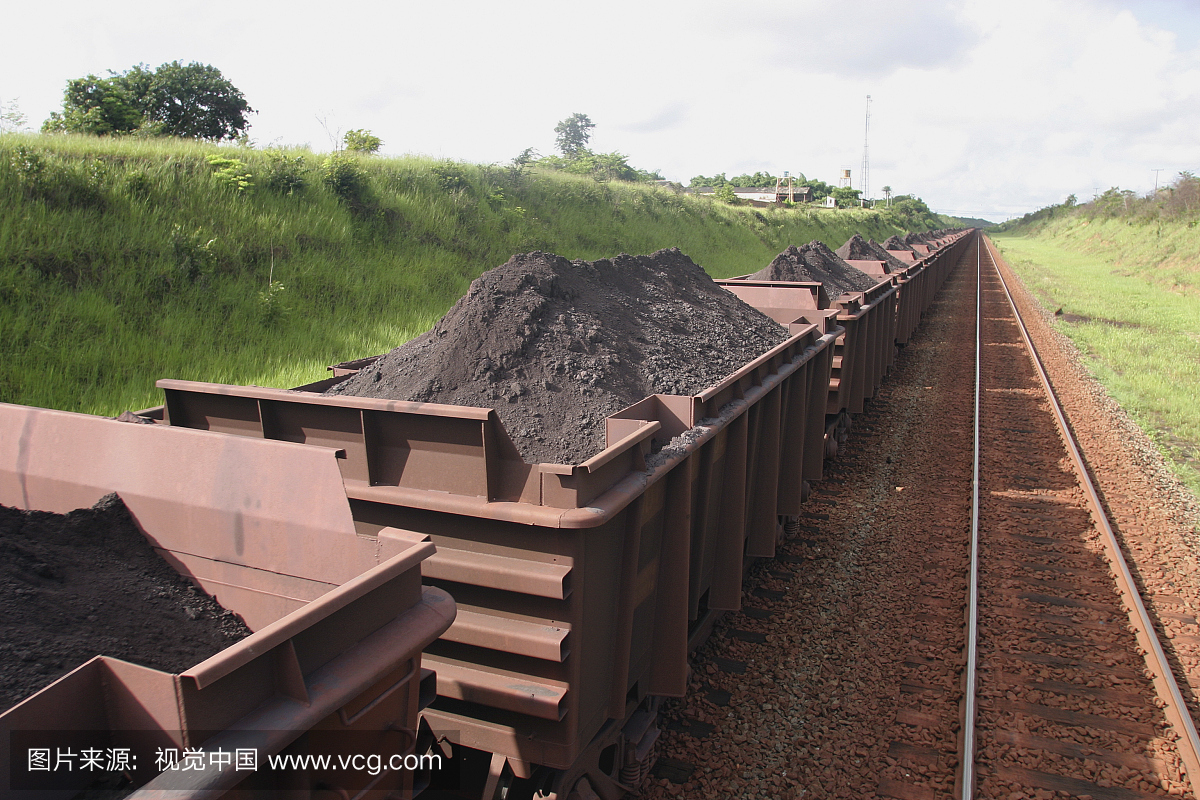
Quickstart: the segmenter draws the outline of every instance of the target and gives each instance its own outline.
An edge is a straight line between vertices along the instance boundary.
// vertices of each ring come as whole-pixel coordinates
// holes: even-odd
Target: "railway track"
[[[996,264],[997,256],[982,236],[963,257],[956,279],[962,282],[968,269],[975,287],[973,323],[974,359],[971,526],[967,545],[951,538],[945,552],[934,551],[921,578],[926,586],[967,587],[957,603],[968,623],[958,643],[940,602],[921,615],[924,652],[909,655],[900,694],[910,701],[897,715],[904,734],[893,739],[888,750],[898,765],[879,780],[878,794],[903,800],[928,800],[948,796],[963,798],[1088,797],[1105,800],[1195,795],[1188,777],[1198,775],[1196,731],[1055,396]],[[967,580],[956,568],[964,547],[971,553]],[[946,730],[956,730],[957,751],[947,752]],[[961,652],[961,658],[930,657],[940,647],[942,654]],[[946,703],[956,701],[958,716],[951,720]],[[954,774],[953,795],[947,794],[947,773]],[[961,445],[950,459],[963,466]]]
[[[975,690],[964,693],[963,755],[957,791],[960,797],[1079,796],[1117,800],[1157,796],[1195,796],[1187,777],[1198,774],[1196,732],[1061,411],[995,264],[997,257],[985,241],[975,251],[979,282],[975,528],[977,607],[970,609],[963,686]]]
[[[693,660],[692,698],[671,708],[663,749],[667,765],[650,797],[703,796],[724,792],[750,797],[1030,798],[1195,796],[1188,781],[1190,753],[1178,742],[1184,725],[1142,622],[1129,619],[1134,596],[1123,588],[1090,504],[986,244],[969,249],[936,301],[926,329],[905,352],[879,398],[855,421],[850,440],[805,507],[802,532],[747,587],[743,606]],[[979,359],[979,588],[975,725],[969,737],[963,728],[969,648],[964,621],[971,547],[977,262],[982,279]],[[963,759],[963,743],[970,737],[973,759]]]

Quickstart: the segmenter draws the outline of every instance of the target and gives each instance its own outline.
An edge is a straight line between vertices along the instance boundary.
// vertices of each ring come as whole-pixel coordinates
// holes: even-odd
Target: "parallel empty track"
[[[963,703],[975,726],[965,728],[963,738],[976,757],[963,759],[967,786],[960,780],[959,795],[980,797],[1079,796],[1117,800],[1164,796],[1194,796],[1186,772],[1195,777],[1195,729],[1179,713],[1182,703],[1121,558],[1053,398],[994,262],[994,253],[985,245],[978,249],[981,307],[979,360],[978,597],[975,673],[977,709]]]

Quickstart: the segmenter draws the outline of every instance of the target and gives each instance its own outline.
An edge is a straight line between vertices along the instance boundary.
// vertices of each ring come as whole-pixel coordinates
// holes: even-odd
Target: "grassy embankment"
[[[939,218],[905,220],[879,212],[737,208],[642,185],[598,183],[590,178],[423,159],[346,157],[331,186],[324,156],[301,151],[265,152],[174,141],[7,134],[0,143],[0,401],[112,415],[162,402],[153,382],[162,377],[287,387],[322,378],[329,363],[386,351],[430,327],[483,271],[506,261],[514,253],[540,249],[583,260],[678,246],[717,278],[757,270],[785,247],[818,239],[835,248],[856,230],[879,240],[901,230],[944,226]],[[213,154],[241,163],[212,165]]]
[[[1074,341],[1084,355],[1088,368],[1166,454],[1180,480],[1200,495],[1200,237],[1191,218],[1136,219],[1089,214],[1086,207],[1074,213],[1060,213],[1048,221],[993,236],[1006,259],[1047,309],[1064,311],[1056,320],[1057,327]]]

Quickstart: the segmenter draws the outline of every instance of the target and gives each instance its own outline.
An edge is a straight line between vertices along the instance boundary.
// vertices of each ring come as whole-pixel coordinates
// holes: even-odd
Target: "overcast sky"
[[[594,120],[592,149],[625,153],[632,164],[685,183],[696,174],[793,171],[834,184],[845,167],[860,188],[866,96],[871,95],[870,190],[917,194],[938,211],[999,221],[1075,195],[1083,200],[1111,186],[1150,192],[1157,168],[1164,183],[1183,170],[1200,171],[1200,3],[1195,0],[810,0],[538,2],[364,1],[343,5],[214,0],[200,3],[71,1],[9,4],[0,56],[0,101],[16,100],[34,128],[59,106],[67,80],[179,59],[213,64],[244,93],[253,109],[251,135],[258,145],[309,143],[316,150],[330,150],[329,132],[366,127],[382,138],[388,154],[416,153],[477,162],[506,162],[527,147],[553,152],[555,123],[577,111]]]

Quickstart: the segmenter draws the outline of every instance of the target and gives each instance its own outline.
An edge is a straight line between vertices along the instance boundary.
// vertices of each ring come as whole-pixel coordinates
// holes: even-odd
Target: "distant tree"
[[[1168,205],[1173,211],[1190,214],[1200,208],[1200,181],[1195,174],[1189,171],[1181,171],[1178,175],[1174,184],[1171,188],[1171,193]]]
[[[527,147],[522,152],[512,159],[512,165],[519,169],[524,167],[538,160],[539,154],[531,147]]]
[[[193,62],[185,66],[176,60],[159,67],[151,76],[142,69],[135,79],[148,87],[147,96],[148,100],[147,115],[150,120],[162,126],[162,133],[166,135],[217,141],[237,138],[249,125],[246,114],[253,111],[246,102],[242,93],[213,66]]]
[[[861,190],[848,187],[836,187],[830,193],[834,198],[839,208],[857,207],[860,204],[859,199],[861,194]]]
[[[365,129],[349,130],[343,137],[344,148],[348,151],[371,154],[378,152],[383,143],[381,139]]]
[[[728,180],[732,186],[741,188],[774,187],[777,181],[777,177],[767,172],[758,171],[752,174],[745,174],[734,177]]]
[[[583,148],[572,158],[550,155],[536,161],[539,166],[556,170],[593,177],[596,181],[618,180],[630,182],[648,182],[664,179],[658,171],[649,171],[631,166],[624,154],[618,152],[604,153],[595,153]]]
[[[909,195],[899,195],[894,197],[891,208],[893,212],[906,221],[914,221],[932,214],[931,210],[923,200]]]
[[[138,65],[123,73],[111,73],[106,79],[92,75],[68,81],[61,112],[53,112],[43,125],[44,132],[72,132],[102,135],[139,132],[144,134],[174,136],[215,141],[238,138],[249,125],[246,115],[252,111],[241,92],[213,66],[197,63],[185,65],[175,60],[151,71],[144,65]]]
[[[884,195],[886,203],[886,206],[890,208],[891,202],[892,188],[889,184],[882,187],[882,191]]]
[[[64,94],[63,112],[52,112],[41,128],[43,132],[61,132],[106,135],[116,133],[130,133],[138,129],[145,121],[144,113],[129,87],[117,76],[102,78],[90,74],[85,77],[68,81]]]
[[[829,184],[819,180],[809,180],[806,184],[810,189],[810,201],[819,201],[833,194],[835,187]]]
[[[16,99],[8,101],[0,101],[0,133],[16,132],[22,130],[25,126],[27,117],[20,111]]]
[[[692,178],[688,187],[696,188],[710,186],[716,188],[726,185],[729,182],[726,177],[725,173],[719,173],[714,176],[710,177],[699,175]]]
[[[557,149],[568,159],[573,159],[586,150],[594,124],[586,114],[576,113],[561,121],[555,128]]]
[[[732,205],[738,205],[743,202],[737,197],[733,186],[728,183],[715,188],[711,196],[714,199]]]

